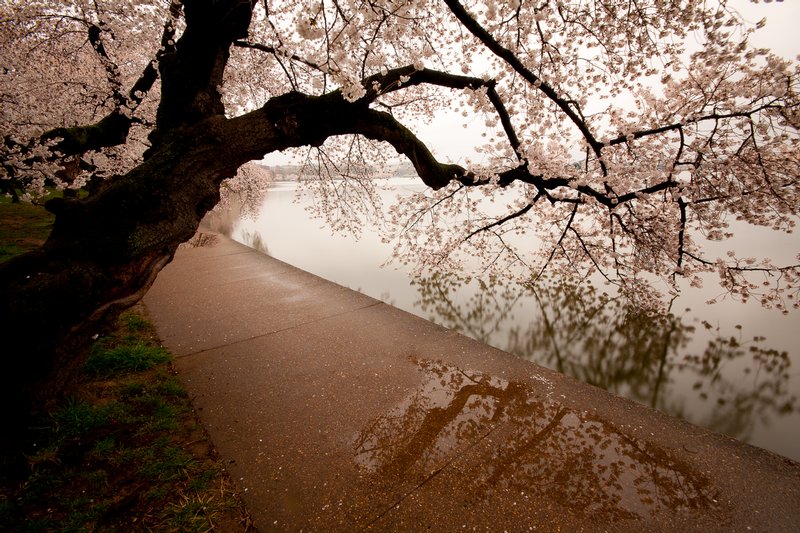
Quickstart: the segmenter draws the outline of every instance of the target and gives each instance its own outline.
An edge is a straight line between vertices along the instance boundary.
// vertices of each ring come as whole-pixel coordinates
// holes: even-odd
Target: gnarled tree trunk
[[[47,208],[56,214],[53,231],[43,248],[8,261],[0,267],[0,330],[5,343],[0,388],[6,427],[14,427],[27,419],[31,411],[66,388],[85,359],[89,342],[108,322],[140,299],[151,285],[159,271],[170,261],[178,245],[193,235],[203,215],[218,202],[220,181],[235,175],[237,168],[248,159],[225,150],[216,125],[225,121],[219,90],[232,41],[246,35],[253,6],[251,2],[229,1],[186,1],[184,6],[187,26],[173,53],[163,55],[161,60],[162,94],[156,127],[151,136],[152,145],[143,163],[124,176],[117,177],[107,189],[87,200],[63,199],[48,201]],[[78,137],[95,144],[103,142],[103,127],[111,123],[103,120],[91,128],[93,135]],[[69,145],[74,153],[81,147]]]
[[[171,259],[178,245],[192,236],[205,212],[218,202],[220,181],[235,174],[238,164],[221,157],[223,150],[218,142],[195,135],[163,142],[147,161],[128,174],[119,178],[107,190],[86,200],[54,200],[47,206],[57,214],[52,234],[42,249],[11,260],[0,268],[1,316],[6,344],[2,388],[6,406],[21,415],[20,406],[52,397],[69,382],[73,373],[82,363],[84,349],[106,322],[140,299],[151,285],[157,274]]]
[[[143,296],[179,245],[194,234],[204,214],[218,202],[221,181],[234,176],[240,165],[273,151],[305,145],[317,146],[333,135],[355,134],[387,142],[411,161],[422,180],[432,188],[442,187],[453,179],[471,180],[460,166],[438,163],[424,144],[389,114],[369,108],[378,94],[374,86],[397,87],[399,78],[409,83],[433,83],[450,87],[472,87],[485,82],[406,66],[363,81],[368,95],[351,103],[337,90],[318,97],[292,92],[273,98],[257,111],[226,119],[219,92],[232,43],[246,35],[253,7],[252,0],[185,0],[186,29],[173,50],[161,54],[162,95],[156,124],[144,162],[96,195],[83,200],[73,198],[49,201],[48,208],[56,214],[53,231],[43,248],[0,265],[0,330],[6,342],[0,387],[6,423],[23,421],[32,408],[63,390],[83,361],[89,341],[112,319]],[[120,130],[118,121],[103,120],[92,126],[61,131],[61,150],[73,154],[108,143],[115,144]],[[519,168],[503,174],[503,179],[516,180]],[[111,128],[106,137],[101,133],[105,127]]]

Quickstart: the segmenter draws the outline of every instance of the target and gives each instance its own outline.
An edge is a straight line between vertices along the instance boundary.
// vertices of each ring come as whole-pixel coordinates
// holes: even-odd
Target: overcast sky
[[[781,2],[772,1],[755,4],[748,0],[729,0],[728,5],[739,12],[746,21],[754,24],[766,16],[767,24],[755,33],[750,42],[754,47],[769,48],[777,54],[789,59],[795,59],[800,53],[800,0],[788,0]],[[462,163],[461,154],[468,153],[478,163],[480,157],[473,154],[470,147],[481,142],[481,135],[485,130],[483,117],[475,116],[466,119],[453,113],[441,117],[427,125],[421,125],[414,128],[420,138],[431,146],[437,157],[447,159],[455,163]],[[468,121],[468,128],[463,127],[464,121]]]
[[[751,41],[755,47],[769,47],[776,53],[790,59],[796,58],[800,52],[800,0],[789,0],[778,2],[774,1],[766,2],[762,0],[757,5],[748,0],[729,0],[729,6],[737,10],[747,22],[755,23],[765,16],[768,22],[765,27],[758,31]]]

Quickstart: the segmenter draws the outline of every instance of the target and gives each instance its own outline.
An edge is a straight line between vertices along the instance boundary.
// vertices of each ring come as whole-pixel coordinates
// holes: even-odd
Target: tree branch
[[[253,43],[243,40],[237,40],[232,44],[237,47],[256,50],[274,55],[277,58],[284,57],[303,64],[311,68],[327,74],[327,72],[322,66],[294,54],[290,54],[283,52],[272,46],[257,43]]]
[[[440,189],[455,179],[468,187],[495,183],[504,187],[516,181],[533,185],[553,202],[580,203],[581,199],[555,199],[546,192],[565,187],[587,196],[610,209],[633,200],[642,194],[650,194],[679,186],[677,182],[670,178],[652,186],[615,196],[596,190],[588,185],[574,186],[569,179],[560,177],[547,178],[531,174],[524,159],[516,167],[499,172],[495,181],[478,176],[458,165],[440,163],[421,140],[390,114],[367,107],[382,94],[415,85],[427,84],[458,89],[493,88],[494,82],[427,69],[416,70],[412,65],[369,77],[362,82],[368,93],[356,102],[347,102],[339,90],[317,97],[294,92],[273,98],[259,110],[232,121],[261,120],[259,114],[264,113],[286,143],[285,148],[307,145],[320,146],[330,135],[361,134],[370,139],[388,142],[397,152],[406,156],[426,185],[434,189]],[[508,114],[498,97],[496,108],[501,117]],[[509,124],[510,143],[519,143]],[[262,126],[241,126],[251,131],[264,130]],[[326,124],[319,124],[318,116],[327,116]],[[258,136],[250,136],[246,141],[258,143]],[[261,158],[263,151],[252,157]],[[257,153],[260,148],[252,147]]]
[[[102,37],[103,29],[99,26],[95,24],[90,24],[88,28],[88,39],[90,44],[97,54],[106,71],[106,75],[109,83],[112,89],[112,95],[114,102],[116,108],[125,104],[126,99],[122,92],[122,84],[119,78],[119,68],[115,62],[110,57],[105,48]]]
[[[612,146],[625,143],[632,140],[667,132],[677,130],[682,132],[683,128],[690,125],[710,120],[716,121],[734,118],[749,118],[758,113],[770,109],[784,109],[785,106],[780,106],[773,103],[758,106],[748,111],[740,111],[728,113],[710,113],[681,122],[678,122],[654,128],[635,131],[627,135],[623,135],[607,141],[603,144],[607,146]]]
[[[486,93],[498,116],[511,146],[518,158],[523,160],[519,150],[521,144],[511,121],[510,115],[496,88],[496,81],[492,79],[487,80],[480,78],[453,74],[426,68],[419,70],[411,66],[390,70],[386,75],[376,75],[366,79],[364,85],[368,92],[364,98],[372,99],[382,94],[397,90],[403,87],[425,84],[457,89],[467,89],[476,90],[482,88],[486,88]],[[371,88],[374,86],[379,88],[376,90]]]
[[[131,88],[127,97],[121,94],[119,90],[115,89],[115,107],[111,112],[96,123],[68,128],[56,128],[41,135],[40,142],[45,143],[56,139],[60,139],[52,148],[63,156],[79,155],[84,153],[122,144],[126,142],[130,128],[135,121],[132,114],[152,88],[158,77],[157,63],[165,54],[174,52],[175,20],[180,16],[181,4],[180,0],[174,0],[170,6],[169,14],[162,32],[160,49],[156,52],[154,61],[148,62],[142,73]],[[90,28],[90,42],[93,34],[98,43],[93,45],[98,54],[110,61],[100,40],[99,28],[93,32]]]
[[[569,218],[557,242],[552,248],[547,260],[544,263],[538,273],[533,280],[539,280],[548,267],[555,255],[557,248],[563,248],[562,244],[568,231],[572,228],[572,223],[577,213],[578,208],[578,204],[575,204],[572,210]]]
[[[527,213],[533,206],[535,199],[533,203],[529,203],[519,210],[493,222],[473,231],[463,239],[463,243],[479,233],[484,232],[501,225],[509,221],[520,217]]]
[[[504,47],[470,15],[466,9],[456,0],[444,0],[451,11],[462,24],[466,28],[491,51],[510,65],[525,80],[543,93],[562,110],[578,129],[599,160],[602,169],[605,175],[606,169],[601,154],[603,143],[599,142],[595,137],[579,114],[570,107],[570,100],[560,96],[555,89],[527,68],[512,51]]]

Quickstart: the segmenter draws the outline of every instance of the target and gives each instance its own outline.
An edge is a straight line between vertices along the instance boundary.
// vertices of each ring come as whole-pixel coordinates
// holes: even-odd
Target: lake
[[[791,360],[800,357],[800,311],[785,315],[763,308],[756,301],[747,304],[726,300],[710,306],[705,302],[722,292],[712,279],[701,289],[687,289],[670,305],[671,315],[652,317],[621,298],[604,294],[602,287],[545,283],[534,288],[493,280],[472,279],[469,283],[447,275],[411,280],[408,271],[393,265],[383,266],[391,255],[392,245],[381,242],[376,227],[364,227],[360,239],[331,233],[321,220],[311,218],[305,209],[313,199],[293,182],[275,182],[269,189],[257,216],[236,221],[231,231],[232,238],[300,268],[373,297],[518,356],[697,424],[800,461],[800,369]],[[798,252],[797,240],[755,231],[744,236],[761,252],[789,257]],[[424,187],[418,179],[394,178],[380,181],[382,200],[387,203]]]

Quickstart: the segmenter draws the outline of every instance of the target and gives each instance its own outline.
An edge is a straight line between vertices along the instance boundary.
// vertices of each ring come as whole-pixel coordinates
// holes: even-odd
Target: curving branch
[[[473,77],[457,75],[430,69],[417,70],[411,65],[371,76],[362,81],[367,93],[356,102],[347,102],[339,90],[317,97],[294,92],[271,99],[262,109],[234,120],[249,120],[259,113],[267,113],[285,141],[286,148],[306,145],[319,146],[331,135],[360,134],[373,140],[389,142],[398,153],[407,157],[424,183],[436,191],[455,180],[467,186],[478,186],[494,184],[505,187],[517,181],[533,185],[553,203],[582,203],[581,195],[592,199],[611,210],[644,194],[650,194],[679,187],[679,183],[671,178],[647,187],[617,195],[604,191],[599,191],[588,185],[575,185],[570,179],[562,177],[545,178],[542,174],[531,174],[524,159],[515,167],[498,172],[495,180],[479,176],[458,165],[441,163],[435,158],[426,145],[392,115],[368,107],[382,95],[413,86],[426,84],[455,89],[486,89],[512,146],[519,147],[519,141],[511,124],[508,112],[496,91],[494,81]],[[579,194],[577,198],[555,198],[548,193],[558,189],[569,189]],[[325,124],[316,124],[321,112],[328,118]],[[254,157],[261,157],[262,152]]]
[[[520,59],[510,50],[501,45],[486,29],[482,27],[457,0],[444,0],[447,6],[463,26],[468,30],[492,52],[507,63],[526,81],[543,93],[548,98],[557,105],[577,128],[593,151],[598,159],[605,175],[607,171],[600,152],[604,144],[597,140],[582,117],[579,110],[575,110],[570,106],[576,104],[573,100],[562,97],[553,87],[539,77],[524,65]]]
[[[272,99],[259,110],[231,120],[244,123],[265,115],[288,147],[308,145],[319,146],[331,135],[360,134],[370,139],[387,142],[393,146],[397,152],[407,157],[425,184],[434,189],[441,189],[455,179],[466,185],[480,185],[488,183],[458,165],[440,163],[421,140],[390,114],[369,107],[380,95],[417,85],[425,84],[457,89],[477,89],[486,87],[488,93],[498,114],[506,124],[510,142],[518,146],[519,142],[511,125],[508,113],[494,88],[494,82],[427,69],[417,70],[411,66],[391,70],[385,74],[377,74],[363,80],[363,86],[368,89],[366,95],[356,102],[347,102],[339,90],[322,96],[310,96],[295,91]],[[517,169],[501,173],[505,178],[504,184],[509,184],[516,179],[532,179],[527,170],[522,165]],[[319,123],[318,116],[328,117],[324,124]],[[256,138],[250,137],[248,141],[257,142]]]

